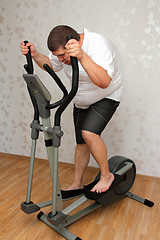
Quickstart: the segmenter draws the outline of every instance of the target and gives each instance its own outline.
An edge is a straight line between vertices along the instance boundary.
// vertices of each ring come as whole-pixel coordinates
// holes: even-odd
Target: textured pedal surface
[[[78,196],[82,195],[84,192],[84,190],[82,189],[78,189],[76,190],[70,190],[64,191],[66,190],[61,190],[62,198],[62,199],[66,199]]]
[[[108,191],[102,193],[92,192],[91,189],[95,186],[98,181],[99,180],[95,181],[94,181],[88,185],[84,187],[84,194],[86,198],[97,201],[105,195],[109,196],[112,191],[113,193],[115,188],[122,180],[123,182],[123,177],[122,177],[119,175],[115,174],[114,177],[115,175],[115,179],[109,189],[110,190],[106,190]]]

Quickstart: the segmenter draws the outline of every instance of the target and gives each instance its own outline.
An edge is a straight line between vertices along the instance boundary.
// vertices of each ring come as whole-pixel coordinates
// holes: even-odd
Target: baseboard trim
[[[6,157],[14,159],[29,160],[30,160],[30,156],[27,156],[15,154],[6,153],[0,152],[0,156],[5,157]],[[62,165],[64,166],[74,168],[74,163],[69,163],[60,161],[60,162],[58,163],[60,167]],[[87,169],[89,169],[96,172],[99,170],[97,167],[88,166]],[[47,159],[39,158],[36,157],[36,161],[47,161]]]

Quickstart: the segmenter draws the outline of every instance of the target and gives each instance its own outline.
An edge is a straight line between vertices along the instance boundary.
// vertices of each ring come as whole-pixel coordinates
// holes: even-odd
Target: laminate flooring
[[[85,240],[160,240],[160,178],[149,177],[140,175],[137,175],[135,182],[130,192],[151,200],[156,204],[151,208],[150,208],[142,204],[127,197],[107,207],[101,207],[66,228],[77,236]],[[43,239],[48,240],[63,240],[64,238],[55,232],[53,230],[37,219],[37,213],[35,213],[28,215],[21,211],[21,202],[25,201],[26,195],[29,164],[29,158],[13,155],[0,153],[0,240],[39,240]],[[35,163],[33,184],[32,199],[35,203],[51,200],[51,182],[48,161],[40,159],[36,159]],[[71,164],[59,163],[59,171],[61,186],[65,188],[72,182],[73,178],[74,169]],[[98,171],[97,169],[89,167],[85,172],[84,183],[86,184],[94,179]],[[42,210],[47,214],[51,211],[51,207],[47,207]],[[79,209],[91,203],[90,199],[88,202],[83,204]]]

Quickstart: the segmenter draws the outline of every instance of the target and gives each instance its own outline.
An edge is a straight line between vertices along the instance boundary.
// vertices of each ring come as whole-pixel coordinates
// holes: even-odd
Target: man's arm
[[[98,65],[83,51],[82,57],[80,59],[81,64],[91,80],[92,80],[93,83],[99,87],[104,89],[108,87],[111,81],[111,77],[108,75],[106,70],[102,67]]]
[[[111,77],[108,75],[106,70],[102,67],[97,64],[81,49],[81,46],[79,42],[74,39],[70,39],[66,45],[66,49],[67,49],[69,55],[77,58],[93,83],[99,87],[104,89],[108,87],[111,81]]]
[[[53,71],[53,69],[48,57],[42,54],[38,51],[36,49],[36,51],[33,57],[32,57],[39,67],[43,69],[44,71],[45,69],[43,67],[44,64],[48,64],[52,69]]]

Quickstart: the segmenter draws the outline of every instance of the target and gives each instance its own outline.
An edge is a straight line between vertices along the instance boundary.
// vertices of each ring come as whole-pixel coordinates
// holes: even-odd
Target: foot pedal
[[[86,186],[84,186],[84,194],[87,199],[90,199],[95,201],[103,205],[107,205],[114,202],[115,201],[122,197],[124,195],[118,195],[115,191],[116,186],[122,181],[123,181],[123,177],[117,174],[114,174],[115,178],[109,189],[105,192],[100,193],[94,192],[91,191],[92,188],[97,184],[99,180],[94,181],[88,185]]]
[[[64,191],[66,190],[61,190],[62,199],[66,199],[80,196],[80,195],[84,194],[84,190],[82,189],[78,189],[74,190],[68,190]]]

